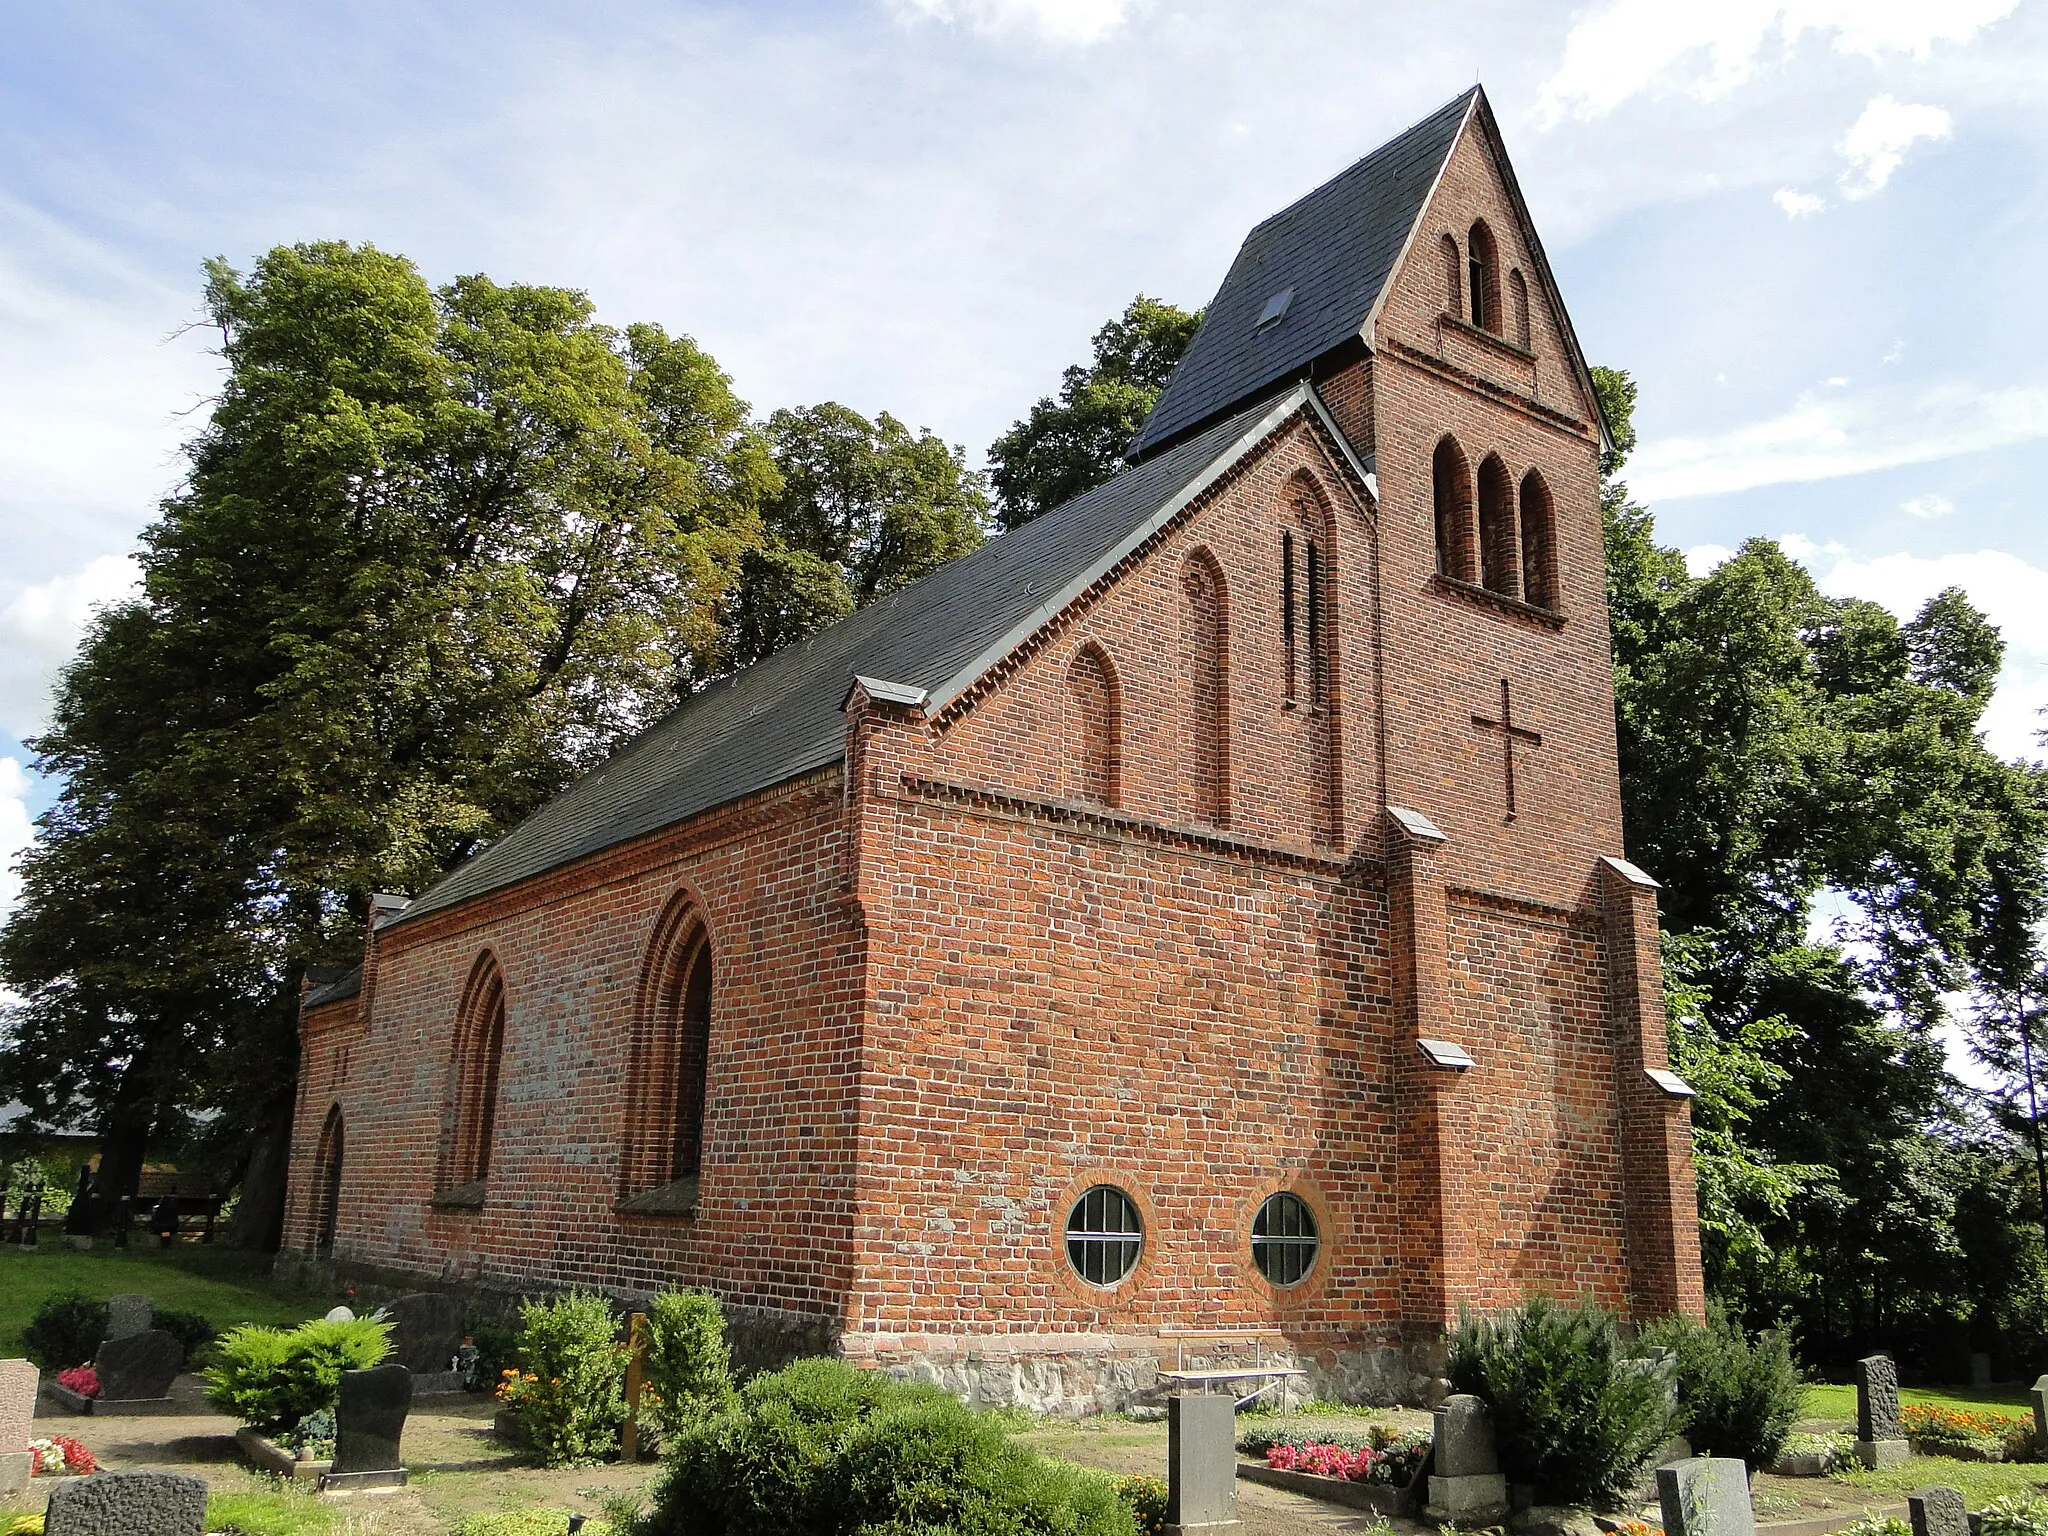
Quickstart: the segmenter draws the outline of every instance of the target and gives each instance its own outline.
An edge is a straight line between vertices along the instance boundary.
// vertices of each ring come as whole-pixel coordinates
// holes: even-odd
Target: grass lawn
[[[74,1288],[98,1299],[125,1292],[147,1295],[156,1306],[200,1312],[220,1330],[241,1323],[294,1324],[322,1314],[335,1303],[332,1298],[284,1291],[270,1280],[271,1256],[240,1252],[213,1245],[180,1244],[168,1249],[150,1248],[74,1250],[60,1241],[25,1250],[9,1246],[0,1250],[0,1354],[18,1354],[20,1332],[44,1297]]]
[[[1959,1489],[1973,1510],[2003,1495],[2039,1492],[2048,1482],[2048,1464],[1967,1462],[1940,1457],[1914,1457],[1901,1466],[1877,1469],[1859,1469],[1834,1474],[1830,1479],[1870,1493],[1893,1495],[1901,1499],[1927,1485],[1941,1485]]]
[[[1928,1404],[1979,1412],[2032,1415],[2028,1386],[2018,1384],[2004,1384],[1979,1388],[1954,1387],[1900,1388],[1901,1405]],[[1807,1386],[1803,1414],[1809,1419],[1853,1422],[1856,1415],[1856,1390],[1853,1385],[1817,1384]]]

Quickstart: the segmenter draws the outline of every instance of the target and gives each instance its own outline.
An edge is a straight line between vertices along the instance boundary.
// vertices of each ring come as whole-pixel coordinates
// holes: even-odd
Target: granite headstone
[[[1756,1528],[1745,1463],[1737,1458],[1688,1458],[1657,1469],[1659,1500],[1665,1536],[1755,1536]]]
[[[463,1340],[466,1306],[460,1298],[436,1293],[417,1292],[403,1295],[386,1305],[385,1312],[393,1323],[391,1361],[405,1366],[416,1375],[448,1373]]]
[[[2048,1447],[2048,1374],[2038,1377],[2030,1394],[2033,1408],[2036,1447]]]
[[[51,1491],[44,1526],[45,1536],[205,1536],[207,1484],[199,1478],[163,1471],[108,1472],[59,1482]]]
[[[1992,1357],[1987,1352],[1972,1352],[1969,1357],[1970,1377],[1972,1386],[1981,1388],[1992,1385],[1993,1377]]]
[[[412,1373],[402,1364],[392,1363],[341,1374],[336,1412],[336,1437],[333,1463],[322,1481],[322,1489],[339,1489],[401,1486],[407,1481],[399,1447],[412,1398]]]
[[[154,1327],[153,1307],[148,1297],[134,1294],[122,1294],[108,1298],[104,1339],[124,1338],[145,1332]]]
[[[1856,1365],[1857,1406],[1856,1454],[1868,1468],[1901,1465],[1911,1456],[1900,1415],[1897,1366],[1889,1356],[1875,1355],[1859,1360]]]
[[[33,1457],[25,1448],[34,1436],[32,1422],[40,1380],[37,1368],[24,1358],[0,1359],[0,1496],[20,1492],[33,1472]]]
[[[177,1337],[161,1329],[151,1329],[141,1333],[108,1340],[101,1345],[93,1365],[101,1387],[97,1409],[126,1402],[166,1399],[183,1364],[184,1350]]]
[[[1909,1515],[1913,1536],[1970,1536],[1970,1521],[1964,1495],[1957,1489],[1941,1486],[1922,1488],[1908,1498]]]
[[[1434,1412],[1433,1472],[1428,1483],[1428,1507],[1431,1518],[1441,1521],[1484,1521],[1505,1513],[1508,1503],[1506,1480],[1500,1469],[1494,1429],[1489,1410],[1482,1399],[1465,1393],[1449,1396]]]
[[[1178,1393],[1168,1398],[1168,1499],[1166,1521],[1168,1531],[1228,1533],[1240,1530],[1235,1499],[1236,1462],[1234,1398],[1223,1395]]]

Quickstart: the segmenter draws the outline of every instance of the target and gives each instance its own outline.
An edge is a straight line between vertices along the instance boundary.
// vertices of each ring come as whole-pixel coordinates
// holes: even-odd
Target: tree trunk
[[[242,1180],[240,1198],[225,1239],[231,1247],[273,1253],[280,1245],[284,1217],[294,1093],[287,1093],[266,1108],[251,1143],[248,1164]]]

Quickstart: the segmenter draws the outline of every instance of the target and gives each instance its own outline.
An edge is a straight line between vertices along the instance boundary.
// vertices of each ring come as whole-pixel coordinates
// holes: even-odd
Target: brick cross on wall
[[[1474,726],[1500,731],[1502,739],[1505,791],[1505,822],[1516,821],[1515,747],[1518,742],[1534,747],[1540,747],[1543,739],[1539,733],[1516,726],[1513,719],[1510,683],[1504,677],[1500,682],[1500,718],[1493,719],[1477,714],[1471,716]]]

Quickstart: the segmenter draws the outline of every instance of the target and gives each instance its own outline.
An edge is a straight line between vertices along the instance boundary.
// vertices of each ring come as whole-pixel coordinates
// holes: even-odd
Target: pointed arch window
[[[1065,737],[1070,791],[1075,798],[1115,807],[1120,803],[1121,781],[1120,737],[1121,733],[1119,688],[1108,656],[1099,645],[1090,642],[1077,653],[1068,668]]]
[[[1456,318],[1464,318],[1462,260],[1456,240],[1449,233],[1441,237],[1440,245],[1445,274],[1446,289],[1445,306],[1447,313]]]
[[[1296,561],[1295,536],[1292,530],[1283,530],[1281,537],[1281,614],[1284,657],[1284,680],[1283,703],[1291,707],[1296,703],[1297,685],[1296,635],[1297,628]]]
[[[1186,696],[1186,775],[1192,819],[1218,826],[1228,826],[1230,799],[1227,599],[1222,569],[1206,549],[1191,553],[1182,570],[1181,652]]]
[[[1528,286],[1520,269],[1512,269],[1508,275],[1509,322],[1512,327],[1511,338],[1526,351],[1532,348]]]
[[[696,1210],[699,1181],[706,1165],[708,1102],[716,981],[712,943],[701,911],[687,894],[678,894],[658,923],[644,965],[629,1066],[627,1126],[622,1158],[622,1211],[651,1215],[690,1215]]]
[[[338,1224],[342,1172],[345,1149],[345,1123],[341,1107],[337,1104],[330,1108],[318,1144],[313,1172],[315,1249],[320,1254],[330,1253],[334,1246]]]
[[[1434,519],[1437,570],[1441,575],[1469,583],[1476,580],[1476,564],[1471,477],[1465,455],[1454,438],[1447,435],[1438,442],[1432,462]]]
[[[496,1126],[506,1022],[505,990],[501,971],[489,951],[476,960],[458,1014],[452,1075],[452,1121],[444,1148],[444,1172],[435,1204],[445,1207],[480,1207],[490,1172]]]
[[[1545,482],[1537,470],[1531,468],[1521,481],[1519,497],[1519,514],[1523,594],[1524,600],[1538,607],[1555,611],[1559,605],[1553,504]]]
[[[1467,246],[1467,282],[1470,298],[1470,322],[1481,329],[1497,332],[1501,329],[1499,279],[1495,241],[1483,219],[1474,222],[1469,231]]]
[[[1490,590],[1519,599],[1522,594],[1522,575],[1518,531],[1516,526],[1514,489],[1508,470],[1498,455],[1489,454],[1480,466],[1478,481],[1478,505],[1483,585]]]

